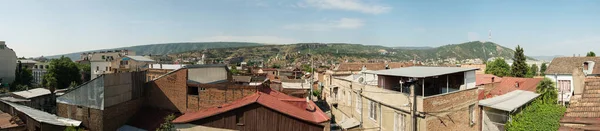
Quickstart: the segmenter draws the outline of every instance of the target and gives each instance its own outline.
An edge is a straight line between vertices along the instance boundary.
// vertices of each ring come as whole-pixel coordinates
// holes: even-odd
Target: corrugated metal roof
[[[148,67],[151,69],[169,69],[174,70],[185,67],[187,65],[185,64],[150,64]]]
[[[129,58],[130,58],[136,61],[149,62],[153,62],[155,61],[149,58],[147,58],[143,56],[128,56],[122,59]]]
[[[78,127],[81,123],[81,121],[74,120],[66,118],[55,116],[57,115],[52,114],[42,111],[25,106],[5,101],[1,101],[13,107],[14,109],[19,111],[25,114],[35,120],[39,122],[55,125],[62,126],[73,126]]]
[[[12,102],[26,102],[31,100],[22,99],[11,97],[1,97],[0,100],[2,100]]]
[[[36,88],[34,89],[27,90],[25,91],[13,92],[13,94],[20,96],[24,98],[29,99],[35,97],[51,94],[51,93],[48,89],[42,88]]]
[[[471,71],[480,69],[478,68],[472,68],[450,67],[430,67],[417,66],[413,67],[399,68],[393,69],[374,71],[367,71],[364,73],[383,75],[392,76],[413,77],[419,78],[428,77],[438,76],[442,75]]]
[[[505,111],[511,112],[527,103],[528,103],[540,95],[538,94],[533,92],[520,90],[515,90],[513,91],[503,95],[479,101],[479,105]]]

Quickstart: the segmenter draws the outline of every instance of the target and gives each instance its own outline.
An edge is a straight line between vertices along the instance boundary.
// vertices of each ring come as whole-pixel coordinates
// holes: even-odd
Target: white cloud
[[[468,32],[467,35],[469,41],[479,41],[479,34],[475,32]]]
[[[315,23],[301,24],[292,24],[283,26],[284,29],[295,30],[319,31],[329,31],[335,29],[357,29],[363,26],[364,26],[364,21],[360,19],[350,18],[342,18],[338,20],[319,22]]]
[[[312,7],[320,9],[337,10],[355,11],[370,14],[379,14],[388,12],[393,8],[388,6],[370,3],[366,3],[361,0],[304,0],[304,1],[297,4],[296,5],[296,6],[301,7]]]
[[[261,36],[239,36],[221,35],[217,35],[219,36],[215,36],[200,38],[195,40],[195,41],[206,42],[254,42],[258,43],[277,44],[281,44],[298,43],[298,41],[294,39],[274,36],[265,36],[267,35]]]

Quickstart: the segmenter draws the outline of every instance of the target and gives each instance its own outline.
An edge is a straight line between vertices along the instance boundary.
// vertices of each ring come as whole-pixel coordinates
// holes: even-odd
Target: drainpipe
[[[361,106],[360,110],[361,108],[360,119],[360,125],[359,125],[361,129],[363,126],[363,119],[364,109],[362,105],[362,89],[363,91],[362,87],[358,92],[358,93],[361,103],[360,107]]]

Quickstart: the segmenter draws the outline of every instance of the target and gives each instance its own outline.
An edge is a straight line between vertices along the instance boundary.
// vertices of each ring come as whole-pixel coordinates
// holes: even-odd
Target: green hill
[[[145,45],[126,47],[107,49],[95,50],[90,51],[78,52],[66,54],[52,56],[48,56],[48,58],[57,58],[61,56],[65,56],[75,60],[79,59],[81,53],[88,52],[95,52],[109,50],[119,50],[124,49],[136,51],[136,55],[150,55],[148,54],[156,55],[160,55],[176,53],[184,52],[189,51],[209,49],[222,48],[243,47],[258,46],[262,46],[263,44],[256,43],[242,42],[187,42],[185,43],[171,43],[157,44]]]

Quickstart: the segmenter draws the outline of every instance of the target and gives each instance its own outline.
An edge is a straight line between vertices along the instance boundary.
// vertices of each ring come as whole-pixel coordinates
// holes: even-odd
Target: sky
[[[491,41],[506,47],[514,48],[518,45],[523,47],[526,55],[542,56],[584,54],[589,51],[600,52],[600,0],[555,0],[549,1],[497,0],[443,0],[435,1],[373,0],[52,0],[0,0],[0,41],[5,41],[9,48],[13,48],[18,56],[33,57],[45,56],[92,50],[161,43],[182,42],[201,42],[224,41],[255,42],[275,44],[285,44],[303,42],[319,42],[323,43],[338,42],[394,47],[403,46],[429,46],[434,47],[471,41],[490,41],[488,37],[491,31]]]

